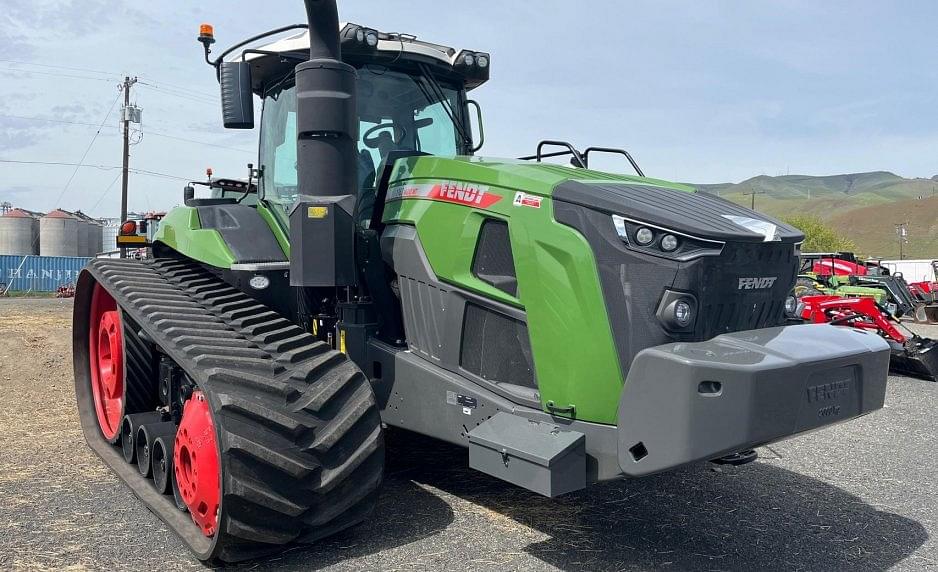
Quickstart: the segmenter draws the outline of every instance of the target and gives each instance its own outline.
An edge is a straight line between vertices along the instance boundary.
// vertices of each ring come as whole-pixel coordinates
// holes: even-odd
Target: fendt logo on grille
[[[777,277],[748,277],[744,278],[739,278],[738,289],[745,289],[749,290],[762,289],[767,289],[772,287],[777,279]]]

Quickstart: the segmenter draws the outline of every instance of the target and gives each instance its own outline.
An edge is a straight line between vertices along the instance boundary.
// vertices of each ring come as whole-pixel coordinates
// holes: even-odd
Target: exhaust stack
[[[299,199],[290,216],[291,268],[290,285],[305,287],[352,286],[357,282],[354,260],[354,213],[358,190],[357,163],[358,122],[356,96],[356,69],[341,61],[336,0],[305,0],[310,36],[310,60],[295,67],[297,106],[297,178]]]

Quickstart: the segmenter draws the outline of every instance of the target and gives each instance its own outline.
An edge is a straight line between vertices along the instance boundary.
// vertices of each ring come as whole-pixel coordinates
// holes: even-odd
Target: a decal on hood
[[[488,191],[488,187],[464,182],[448,181],[435,183],[404,184],[398,185],[388,190],[386,202],[405,199],[425,199],[453,203],[482,208],[488,208],[501,200],[501,196]]]
[[[721,215],[725,218],[737,225],[750,231],[764,236],[764,242],[775,241],[779,241],[780,239],[776,225],[767,221],[762,220],[749,217],[734,215]]]

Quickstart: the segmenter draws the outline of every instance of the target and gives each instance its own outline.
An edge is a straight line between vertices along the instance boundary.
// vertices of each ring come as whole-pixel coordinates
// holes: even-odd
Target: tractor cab
[[[370,28],[350,23],[340,25],[339,37],[342,61],[355,68],[357,95],[357,162],[358,202],[356,218],[364,227],[370,222],[377,183],[390,154],[426,154],[442,156],[470,155],[481,146],[474,143],[467,111],[470,105],[478,106],[467,98],[467,92],[485,83],[489,77],[490,57],[488,53],[462,50],[418,40],[414,35],[380,32]],[[287,225],[289,211],[298,198],[296,64],[309,58],[310,36],[308,29],[264,43],[269,36],[281,36],[295,26],[262,34],[224,52],[218,69],[226,108],[226,128],[250,128],[254,125],[252,95],[260,96],[262,103],[259,179],[261,194],[282,224]]]

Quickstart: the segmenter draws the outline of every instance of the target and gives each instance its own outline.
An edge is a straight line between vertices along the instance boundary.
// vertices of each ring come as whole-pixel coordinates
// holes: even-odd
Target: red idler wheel
[[[95,283],[90,309],[89,338],[89,355],[93,403],[100,430],[106,439],[113,443],[119,435],[125,404],[124,347],[120,313],[112,296],[99,284]]]
[[[195,391],[192,396],[184,405],[182,418],[175,439],[173,457],[173,468],[179,492],[193,519],[205,536],[212,536],[216,533],[220,503],[219,458],[216,440],[216,434],[209,405],[202,391]]]

